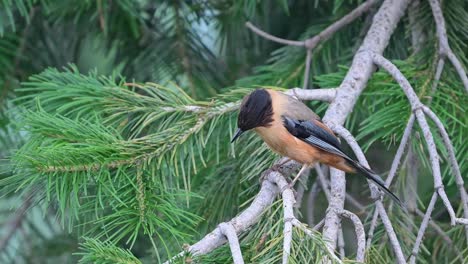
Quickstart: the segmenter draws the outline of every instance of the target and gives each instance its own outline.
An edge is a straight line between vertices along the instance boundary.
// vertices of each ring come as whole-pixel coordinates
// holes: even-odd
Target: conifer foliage
[[[85,0],[4,0],[0,5],[0,263],[249,263],[325,263],[333,262],[398,263],[408,260],[412,263],[468,263],[468,198],[466,194],[468,145],[465,138],[468,133],[466,109],[468,102],[468,2],[462,0],[372,1],[336,0],[332,1],[278,0],[274,1],[226,0],[185,1],[181,0]],[[361,177],[348,176],[345,184],[337,186],[340,176],[324,166],[311,170],[293,190],[287,188],[287,180],[299,164],[289,162],[280,172],[270,169],[280,159],[254,133],[248,133],[235,144],[229,143],[236,126],[237,111],[243,97],[258,87],[277,89],[303,100],[333,128],[349,153],[353,152],[362,163],[361,147],[373,169],[381,173],[409,209],[405,212],[385,198],[382,204]],[[366,58],[372,67],[361,90],[346,94],[349,73],[362,66]],[[351,110],[341,116],[344,124],[328,121],[336,105],[346,105],[349,98],[356,98]],[[378,27],[388,31],[392,19],[396,21],[394,30],[382,38],[367,33]],[[389,42],[377,51],[365,45],[389,37]],[[340,188],[344,190],[341,208],[337,207],[335,196]],[[333,216],[340,220],[333,225]]]

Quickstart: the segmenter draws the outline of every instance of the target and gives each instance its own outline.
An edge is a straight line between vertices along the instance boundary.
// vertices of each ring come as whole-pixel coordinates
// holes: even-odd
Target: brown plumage
[[[265,142],[271,149],[279,154],[290,158],[304,165],[296,178],[292,183],[292,185],[304,169],[318,162],[331,166],[346,172],[354,173],[358,171],[369,179],[373,181],[385,192],[401,205],[400,200],[390,191],[385,187],[384,183],[376,173],[362,166],[359,162],[355,161],[345,154],[341,149],[340,144],[333,132],[320,119],[314,112],[300,101],[292,97],[273,90],[257,89],[243,99],[240,110],[238,120],[238,129],[231,142],[235,140],[244,132],[250,130],[254,130]]]

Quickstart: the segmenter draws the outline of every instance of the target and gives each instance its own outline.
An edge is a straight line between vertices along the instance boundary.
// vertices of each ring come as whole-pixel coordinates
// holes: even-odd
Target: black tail
[[[358,171],[362,173],[365,177],[369,179],[376,184],[379,188],[381,190],[391,197],[400,207],[406,211],[406,208],[399,198],[392,192],[386,187],[384,182],[380,177],[380,176],[371,170],[363,166],[359,163],[351,159],[347,161]]]

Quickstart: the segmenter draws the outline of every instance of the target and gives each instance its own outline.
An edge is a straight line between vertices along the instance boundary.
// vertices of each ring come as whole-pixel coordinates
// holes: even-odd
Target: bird
[[[348,173],[359,173],[376,184],[382,191],[388,195],[399,205],[404,208],[400,199],[386,187],[384,182],[378,174],[345,154],[338,139],[330,128],[321,121],[320,117],[302,102],[293,97],[272,89],[257,89],[244,97],[240,107],[237,123],[237,130],[232,138],[231,143],[237,140],[241,135],[250,130],[255,131],[274,152],[303,164],[301,169],[290,184],[291,188],[307,167],[313,166],[317,161]]]

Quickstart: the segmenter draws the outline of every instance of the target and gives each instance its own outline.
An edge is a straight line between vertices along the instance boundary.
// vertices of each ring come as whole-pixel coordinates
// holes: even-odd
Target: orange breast
[[[311,146],[297,138],[291,135],[282,124],[274,122],[271,127],[261,127],[255,128],[255,130],[272,150],[283,156],[286,156],[294,160],[303,164],[308,164],[310,165],[314,163],[319,159],[321,155],[321,151]]]

